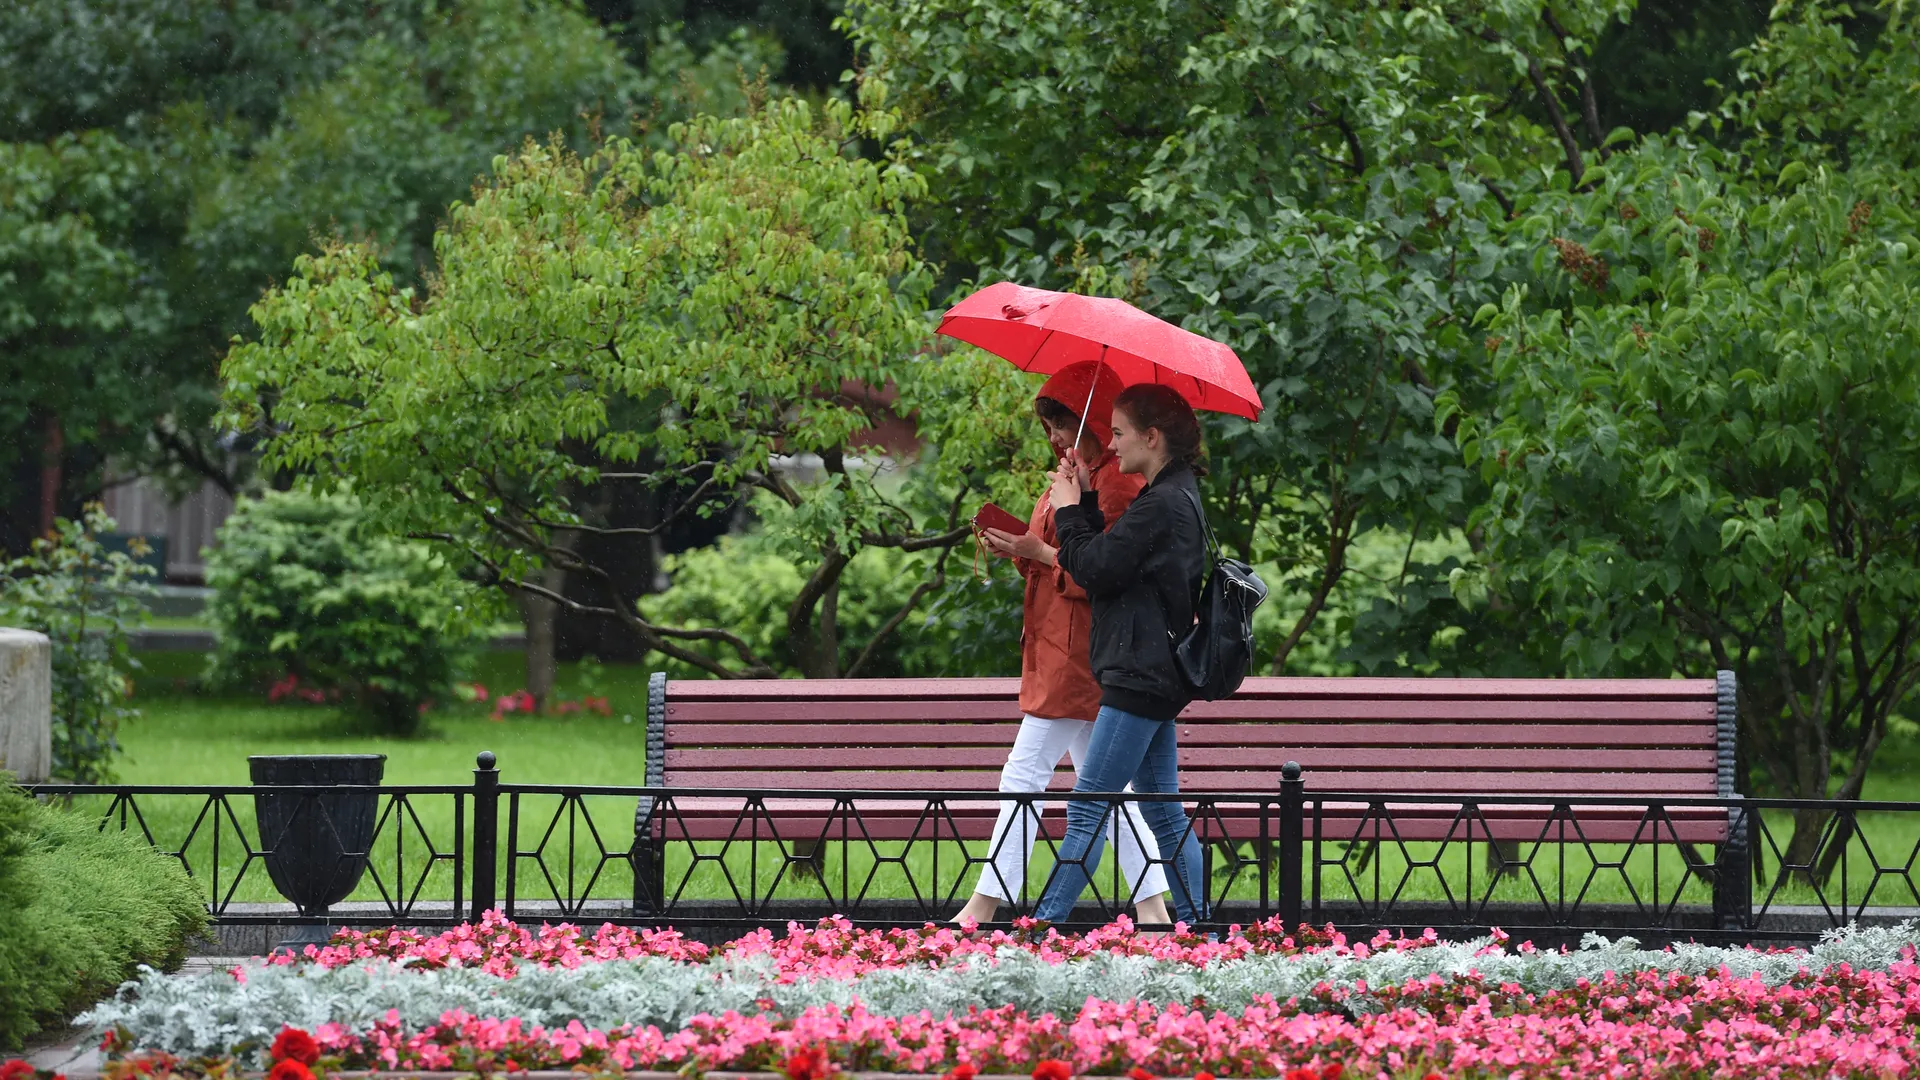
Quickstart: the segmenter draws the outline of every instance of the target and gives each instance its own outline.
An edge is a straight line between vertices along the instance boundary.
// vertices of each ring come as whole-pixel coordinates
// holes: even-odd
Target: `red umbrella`
[[[980,290],[948,310],[936,332],[978,345],[1027,371],[1050,375],[1075,362],[1099,361],[1115,372],[1126,386],[1156,382],[1174,387],[1195,408],[1256,420],[1263,404],[1244,366],[1230,347],[1163,321],[1121,300],[1042,290],[1003,281]]]

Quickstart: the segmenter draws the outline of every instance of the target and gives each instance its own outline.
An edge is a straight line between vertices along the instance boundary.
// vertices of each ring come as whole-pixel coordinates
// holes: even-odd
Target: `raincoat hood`
[[[1112,369],[1095,362],[1087,361],[1069,365],[1049,378],[1035,396],[1053,398],[1079,416],[1083,411],[1086,429],[1095,435],[1102,447],[1110,447],[1112,436],[1111,418],[1115,399],[1123,388],[1120,378]],[[1089,390],[1093,398],[1089,406]]]

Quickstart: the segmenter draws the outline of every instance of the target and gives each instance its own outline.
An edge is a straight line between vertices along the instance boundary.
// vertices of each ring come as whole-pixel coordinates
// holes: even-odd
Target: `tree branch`
[[[942,533],[910,537],[902,537],[870,532],[862,534],[862,544],[866,546],[898,549],[905,553],[912,553],[935,548],[950,548],[968,536],[972,527],[963,524]]]
[[[921,582],[897,611],[875,632],[854,661],[843,674],[848,678],[857,677],[871,657],[880,642],[891,635],[927,594],[942,587],[946,580],[946,553],[943,552],[935,561],[936,569],[933,579]]]
[[[1590,136],[1604,161],[1610,157],[1610,152],[1604,144],[1605,136],[1601,129],[1597,112],[1597,104],[1592,86],[1591,74],[1567,46],[1567,41],[1570,36],[1554,15],[1550,7],[1543,6],[1542,17],[1549,29],[1555,34],[1568,61],[1580,74],[1583,118]]]
[[[1559,104],[1552,92],[1537,61],[1526,55],[1529,76],[1548,114],[1553,127],[1561,142],[1574,188],[1578,188],[1584,176],[1584,165],[1581,152],[1566,121]]]
[[[200,448],[184,438],[166,424],[157,422],[152,426],[156,439],[183,464],[213,483],[230,498],[236,497],[238,492],[236,483],[226,470],[213,463]]]
[[[1343,115],[1337,112],[1330,113],[1316,102],[1310,100],[1307,104],[1308,110],[1316,115],[1328,118],[1326,122],[1335,126],[1342,132],[1351,156],[1351,161],[1345,162],[1323,155],[1317,155],[1330,163],[1343,166],[1351,170],[1356,176],[1364,174],[1367,166],[1367,159],[1358,135]]]
[[[443,541],[459,547],[484,568],[489,575],[487,583],[543,598],[573,613],[612,618],[632,626],[648,648],[685,662],[723,678],[772,677],[774,670],[756,657],[747,643],[727,631],[714,629],[681,630],[656,626],[623,609],[583,604],[547,587],[507,574],[497,562],[472,546],[449,534],[415,534],[415,538]],[[665,639],[664,635],[693,639],[721,641],[732,646],[748,666],[746,672],[732,669],[701,653],[680,647]]]
[[[1495,184],[1492,180],[1476,172],[1471,173],[1486,189],[1490,195],[1503,210],[1508,220],[1512,220],[1515,215],[1515,208],[1513,203]]]

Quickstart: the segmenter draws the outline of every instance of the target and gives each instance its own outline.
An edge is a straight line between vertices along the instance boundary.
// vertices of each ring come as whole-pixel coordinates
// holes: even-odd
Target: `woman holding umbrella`
[[[1017,534],[989,528],[982,533],[983,544],[996,555],[1013,559],[1024,579],[1021,687],[1022,723],[1001,774],[1001,792],[1044,791],[1064,754],[1078,766],[1084,758],[1102,693],[1089,664],[1090,605],[1086,594],[1058,564],[1054,507],[1044,493],[1034,508],[1027,531]],[[1113,401],[1120,388],[1118,376],[1092,362],[1066,366],[1039,389],[1034,411],[1057,458],[1074,460],[1107,519],[1118,520],[1143,484],[1138,477],[1121,472],[1108,446]],[[988,847],[990,861],[965,907],[954,918],[955,923],[992,921],[1001,903],[1019,896],[1027,879],[1027,862],[1039,830],[1037,808],[1010,801],[1002,804]],[[1128,806],[1128,821],[1112,820],[1118,856],[1142,925],[1163,925],[1171,921],[1164,899],[1167,886],[1147,829],[1135,808]]]
[[[1202,589],[1207,560],[1195,476],[1203,469],[1200,430],[1192,409],[1178,392],[1164,385],[1131,386],[1115,399],[1112,450],[1122,471],[1142,476],[1147,484],[1117,522],[1108,525],[1096,494],[1084,490],[1078,470],[1064,460],[1050,491],[1060,539],[1058,562],[1089,595],[1092,606],[1091,663],[1102,697],[1085,756],[1076,762],[1076,792],[1114,792],[1129,782],[1138,793],[1178,793],[1177,717],[1191,699],[1191,688],[1174,660],[1174,641],[1193,625],[1195,601]],[[1069,801],[1068,828],[1058,853],[1056,867],[1034,916],[1050,923],[1065,920],[1099,864],[1108,803]],[[1180,801],[1135,803],[1172,867],[1174,906],[1181,921],[1195,925],[1207,916],[1201,852]]]
[[[1195,408],[1257,419],[1262,403],[1243,365],[1229,347],[1160,320],[1121,300],[1038,290],[1003,281],[971,295],[946,313],[938,332],[982,347],[1027,371],[1054,373],[1080,361],[1093,361],[1127,387],[1114,399],[1112,451],[1122,472],[1142,476],[1147,485],[1108,531],[1109,516],[1077,466],[1064,458],[1049,494],[1060,541],[1057,560],[1091,601],[1090,662],[1102,695],[1086,755],[1076,759],[1076,792],[1114,792],[1131,780],[1136,793],[1178,792],[1176,720],[1190,693],[1173,660],[1174,637],[1191,626],[1207,560],[1195,477],[1202,454]],[[1035,916],[1050,921],[1065,920],[1099,864],[1108,802],[1069,801],[1067,833]],[[1192,925],[1208,915],[1199,847],[1179,800],[1137,804],[1174,871],[1172,889],[1177,916]]]

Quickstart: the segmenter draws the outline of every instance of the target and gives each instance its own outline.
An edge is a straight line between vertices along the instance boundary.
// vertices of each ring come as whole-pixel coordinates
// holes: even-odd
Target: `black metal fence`
[[[214,922],[224,924],[449,925],[497,908],[516,920],[608,921],[729,931],[839,914],[865,925],[907,925],[950,917],[993,864],[985,827],[1003,800],[1018,801],[1039,814],[1032,870],[1004,916],[1030,911],[1056,864],[1066,793],[899,791],[818,792],[503,784],[491,754],[481,754],[472,786],[214,787],[40,785],[30,790],[172,854],[201,885]],[[1359,930],[1434,928],[1451,935],[1497,927],[1544,942],[1596,931],[1663,939],[1801,940],[1855,920],[1920,915],[1920,803],[1717,798],[1479,797],[1318,792],[1292,769],[1271,793],[1097,796],[1121,823],[1120,804],[1180,798],[1206,854],[1206,901],[1218,926],[1272,917]],[[1128,909],[1128,887],[1110,850],[1072,923],[1099,924]],[[262,796],[283,800],[270,833],[255,814]],[[351,891],[322,897],[313,881],[343,879]],[[1813,842],[1789,849],[1795,819]],[[354,799],[363,827],[349,828],[343,808]]]

